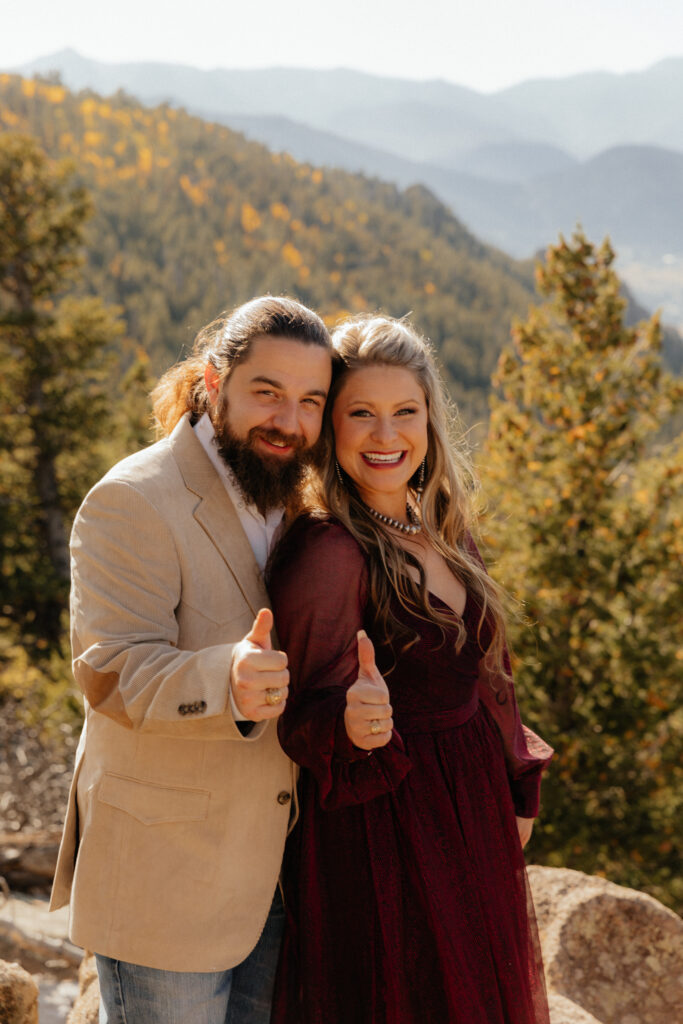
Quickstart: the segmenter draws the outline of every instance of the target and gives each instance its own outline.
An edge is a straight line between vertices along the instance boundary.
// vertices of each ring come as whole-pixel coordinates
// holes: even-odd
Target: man
[[[295,786],[293,767],[279,748],[275,723],[288,693],[287,655],[271,647],[272,618],[261,574],[284,510],[316,448],[332,372],[329,334],[316,314],[290,299],[261,297],[200,332],[193,356],[166,373],[155,390],[155,414],[167,437],[115,466],[88,494],[76,518],[72,536],[72,640],[75,677],[84,694],[86,713],[52,897],[52,908],[71,902],[71,939],[97,954],[103,1021],[114,1024],[267,1024],[283,916],[277,882]]]

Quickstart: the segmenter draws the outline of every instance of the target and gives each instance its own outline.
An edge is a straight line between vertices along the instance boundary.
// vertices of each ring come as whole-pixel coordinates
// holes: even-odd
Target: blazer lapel
[[[224,485],[194,432],[186,414],[175,428],[170,439],[173,452],[187,488],[201,498],[194,511],[194,517],[210,538],[239,586],[254,616],[261,607],[270,606],[259,566],[254,557],[250,543]]]

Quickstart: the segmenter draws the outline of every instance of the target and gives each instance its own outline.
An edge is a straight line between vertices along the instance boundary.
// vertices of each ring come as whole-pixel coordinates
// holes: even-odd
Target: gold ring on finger
[[[267,705],[274,706],[280,703],[283,699],[283,692],[281,688],[267,688],[265,692],[265,701]]]
[[[369,726],[370,734],[375,735],[379,734],[382,730],[382,726],[379,720],[376,719],[371,721]]]

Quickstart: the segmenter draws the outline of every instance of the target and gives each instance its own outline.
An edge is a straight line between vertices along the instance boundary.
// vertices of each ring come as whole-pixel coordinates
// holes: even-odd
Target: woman
[[[487,575],[468,530],[470,497],[466,462],[449,443],[446,401],[427,345],[403,322],[367,316],[344,324],[333,339],[342,364],[329,397],[335,450],[309,514],[297,520],[282,543],[271,571],[270,589],[280,642],[289,657],[292,689],[279,725],[282,747],[300,766],[300,819],[289,841],[284,870],[288,925],[280,965],[273,1021],[279,1024],[548,1024],[548,1012],[522,850],[537,811],[540,776],[553,751],[521,725],[510,680],[499,591]]]

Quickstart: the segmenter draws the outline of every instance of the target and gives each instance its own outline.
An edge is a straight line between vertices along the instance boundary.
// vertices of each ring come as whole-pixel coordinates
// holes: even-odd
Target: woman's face
[[[336,453],[339,464],[355,483],[363,500],[380,511],[385,510],[394,502],[397,506],[397,515],[405,504],[407,484],[426,456],[428,440],[427,430],[428,414],[425,396],[417,377],[412,371],[397,367],[378,365],[352,371],[345,379],[334,403],[332,414]]]

